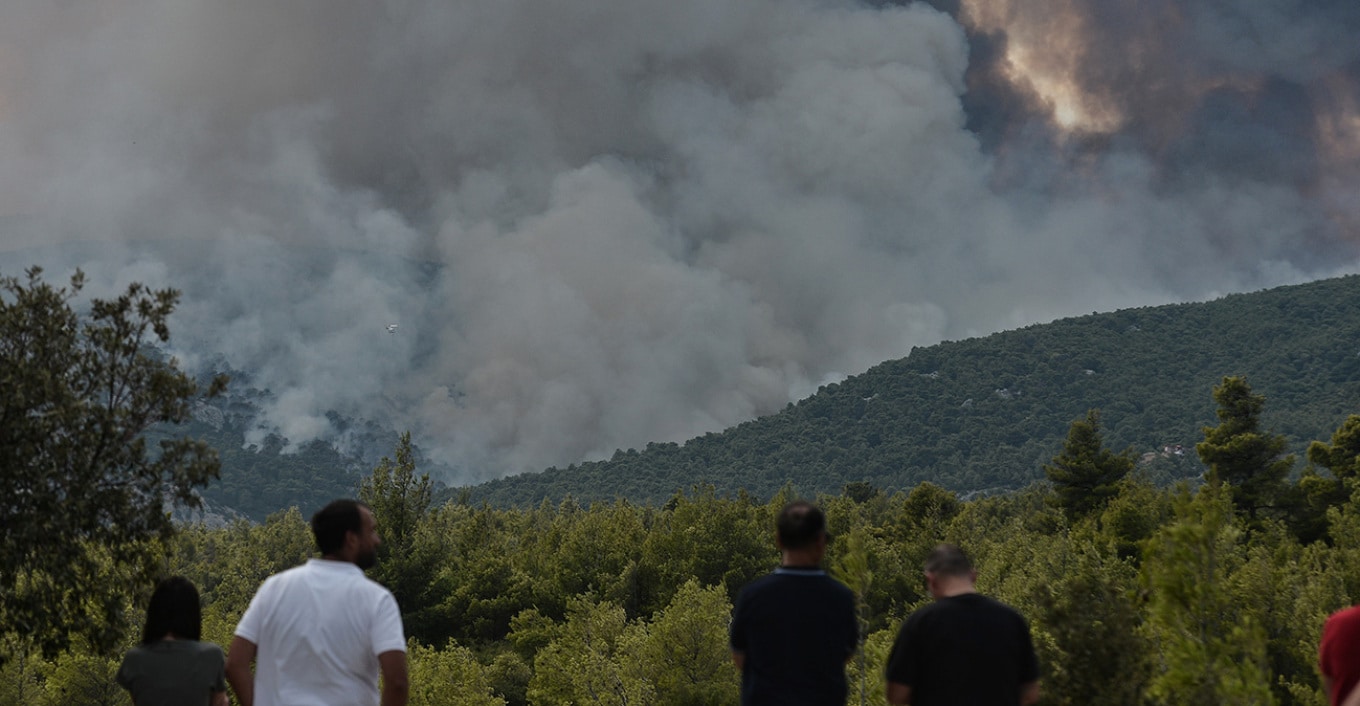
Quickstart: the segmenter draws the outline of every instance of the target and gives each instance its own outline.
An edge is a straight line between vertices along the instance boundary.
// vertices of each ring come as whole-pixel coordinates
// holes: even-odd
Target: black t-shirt
[[[915,612],[904,622],[890,654],[886,674],[888,681],[910,686],[912,706],[1014,706],[1019,703],[1019,686],[1039,679],[1038,665],[1027,623],[1014,609],[986,596],[970,593],[937,600]]]
[[[730,632],[730,644],[733,651],[745,654],[741,702],[744,706],[775,704],[789,706],[845,706],[847,693],[845,665],[857,646],[858,628],[854,595],[848,588],[818,569],[780,568],[774,573],[758,579],[744,588],[736,601]]]

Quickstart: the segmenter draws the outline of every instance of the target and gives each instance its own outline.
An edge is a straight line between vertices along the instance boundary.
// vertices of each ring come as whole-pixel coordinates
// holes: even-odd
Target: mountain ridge
[[[906,357],[884,362],[786,407],[783,411],[678,444],[648,444],[642,449],[619,450],[609,459],[508,477],[447,492],[474,502],[522,505],[571,497],[581,502],[616,499],[660,502],[699,483],[709,483],[720,492],[744,491],[765,498],[789,483],[803,493],[838,492],[847,483],[866,483],[885,488],[907,488],[927,480],[963,494],[1019,488],[1043,477],[1041,465],[1057,453],[1070,423],[1092,408],[1101,409],[1106,444],[1156,456],[1148,472],[1161,480],[1196,475],[1200,469],[1192,451],[1205,426],[1215,423],[1212,389],[1224,376],[1243,375],[1267,400],[1263,424],[1289,437],[1296,452],[1313,439],[1326,439],[1354,408],[1360,381],[1360,278],[1354,275],[1194,303],[1143,307],[1067,318],[989,335],[913,349]],[[1161,453],[1178,445],[1191,453]]]

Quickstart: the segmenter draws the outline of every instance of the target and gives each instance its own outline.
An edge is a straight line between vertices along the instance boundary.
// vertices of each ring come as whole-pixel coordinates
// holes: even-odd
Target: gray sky
[[[902,7],[833,0],[384,0],[116,0],[7,0],[0,12],[0,265],[11,275],[30,262],[86,269],[95,296],[137,281],[184,290],[173,333],[178,354],[190,366],[219,353],[277,395],[266,420],[294,442],[335,435],[323,416],[331,409],[413,431],[416,442],[472,480],[606,456],[651,441],[679,441],[777,410],[835,380],[920,346],[1088,312],[1203,298],[1355,271],[1360,221],[1360,5],[1350,0],[1243,3],[1224,0],[939,0]]]

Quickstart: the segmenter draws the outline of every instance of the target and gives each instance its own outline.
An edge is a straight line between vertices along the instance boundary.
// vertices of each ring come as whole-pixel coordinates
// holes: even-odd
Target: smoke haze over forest
[[[328,409],[409,430],[426,452],[460,470],[459,482],[590,459],[651,441],[678,441],[775,411],[832,381],[920,346],[1091,311],[1192,300],[1360,270],[1360,4],[1350,0],[942,0],[904,5],[827,0],[464,0],[239,0],[8,0],[0,11],[0,269],[10,276],[37,262],[58,282],[78,265],[89,275],[88,293],[107,297],[133,280],[184,291],[172,332],[177,355],[190,367],[220,355],[276,394],[266,420],[294,443],[331,435]]]

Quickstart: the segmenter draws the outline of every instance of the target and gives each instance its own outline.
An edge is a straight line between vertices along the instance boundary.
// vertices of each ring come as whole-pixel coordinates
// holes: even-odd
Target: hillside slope
[[[722,493],[740,489],[765,498],[790,482],[803,493],[838,492],[846,483],[864,481],[883,488],[906,488],[928,480],[962,493],[1017,488],[1043,477],[1041,466],[1059,450],[1070,422],[1099,407],[1107,444],[1149,454],[1180,444],[1187,452],[1153,464],[1154,475],[1187,475],[1199,472],[1192,452],[1204,426],[1215,423],[1212,389],[1225,375],[1245,375],[1256,392],[1266,395],[1265,426],[1290,437],[1299,450],[1311,439],[1327,439],[1360,398],[1360,279],[1352,276],[1198,303],[1143,308],[1072,318],[979,338],[914,349],[906,358],[887,362],[766,417],[679,444],[650,444],[642,450],[619,451],[609,460],[515,476],[463,489],[472,501],[520,505],[562,498],[660,500],[697,483],[711,483]]]

